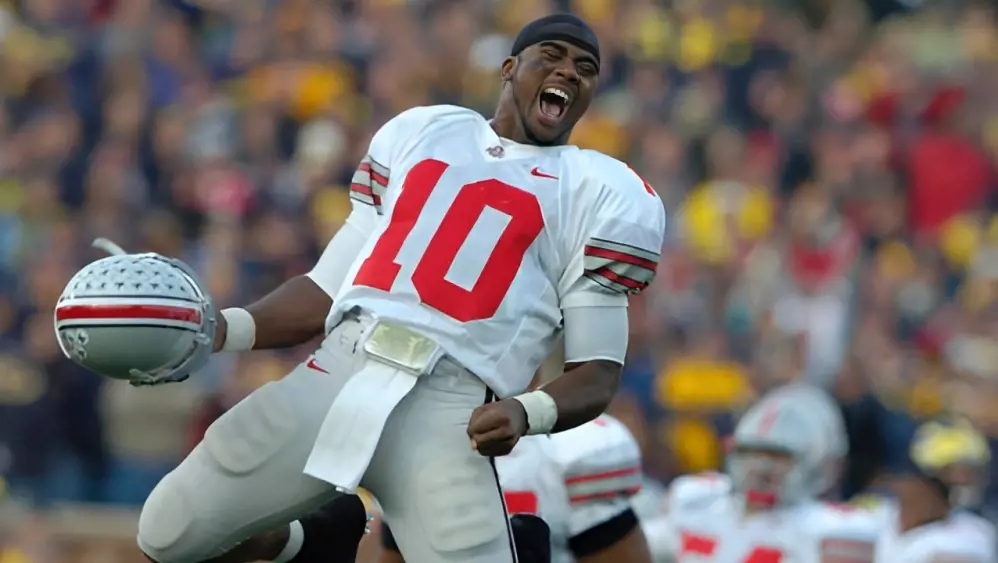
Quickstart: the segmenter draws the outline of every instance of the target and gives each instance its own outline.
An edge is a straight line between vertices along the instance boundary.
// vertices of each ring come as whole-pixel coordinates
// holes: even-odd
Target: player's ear
[[[504,82],[511,81],[514,74],[517,58],[512,56],[510,56],[505,58],[501,66],[501,77]]]

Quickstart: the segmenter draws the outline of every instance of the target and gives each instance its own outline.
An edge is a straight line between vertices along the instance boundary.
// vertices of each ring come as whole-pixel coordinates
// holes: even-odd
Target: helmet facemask
[[[748,410],[737,425],[727,466],[734,490],[743,494],[750,507],[764,509],[795,504],[822,494],[834,485],[836,478],[834,468],[838,466],[841,457],[833,439],[838,428],[819,416],[813,401],[803,392],[777,389]]]

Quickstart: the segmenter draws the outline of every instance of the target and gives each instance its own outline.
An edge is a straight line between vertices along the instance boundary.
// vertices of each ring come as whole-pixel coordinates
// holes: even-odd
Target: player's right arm
[[[562,431],[590,421],[605,411],[617,390],[627,348],[629,330],[627,309],[628,297],[638,293],[648,286],[655,274],[664,240],[666,224],[664,205],[653,190],[632,170],[621,162],[598,153],[589,153],[589,173],[573,199],[569,213],[575,224],[567,227],[563,250],[567,263],[558,286],[564,323],[565,373],[536,391],[521,396],[528,414],[529,432]],[[547,429],[535,428],[535,418],[556,419]],[[548,401],[547,410],[555,412],[546,416],[537,412],[546,407],[536,398]]]
[[[261,299],[243,308],[225,309],[220,316],[214,344],[214,351],[281,348],[302,344],[324,333],[324,325],[335,296],[352,264],[378,225],[382,212],[382,201],[388,186],[392,161],[427,121],[431,108],[414,108],[398,115],[383,126],[372,138],[367,155],[362,160],[352,179],[350,190],[352,211],[344,224],[328,244],[315,266],[310,272],[290,279]]]

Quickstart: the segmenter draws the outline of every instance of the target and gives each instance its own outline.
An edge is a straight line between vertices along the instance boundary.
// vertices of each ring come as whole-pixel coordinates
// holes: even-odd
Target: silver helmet
[[[203,366],[211,352],[216,319],[214,306],[193,272],[182,262],[153,253],[135,254],[118,253],[87,265],[70,280],[59,299],[54,312],[57,338],[64,355],[76,363],[101,375],[138,384],[150,384],[173,380]]]
[[[826,429],[827,419],[816,412],[810,392],[793,391],[788,389],[777,389],[765,396],[745,413],[736,427],[727,463],[734,490],[744,494],[748,500],[771,506],[792,504],[821,494],[830,484],[826,475],[826,461],[830,458],[832,449],[831,434]]]
[[[826,493],[836,485],[849,450],[847,433],[841,409],[829,393],[816,386],[800,382],[794,382],[775,389],[772,395],[787,397],[796,403],[798,407],[807,411],[817,421],[824,436],[824,456],[822,460],[822,471],[817,485],[819,494]]]

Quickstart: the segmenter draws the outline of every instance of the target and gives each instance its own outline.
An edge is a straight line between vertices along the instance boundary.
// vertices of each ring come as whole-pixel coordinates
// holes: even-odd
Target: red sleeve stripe
[[[583,263],[584,275],[596,283],[612,291],[628,294],[638,293],[648,286],[654,278],[659,259],[659,254],[636,247],[603,239],[591,238],[584,249]]]
[[[634,294],[640,292],[648,286],[653,276],[639,272],[627,271],[631,276],[620,274],[619,271],[635,267],[619,264],[609,264],[591,270],[587,269],[583,274],[590,280],[612,291],[627,294]],[[635,279],[635,277],[645,278],[643,280]]]
[[[653,271],[657,268],[658,259],[652,260],[633,254],[596,246],[590,245],[585,246],[584,253],[586,257],[600,258],[610,261],[620,262],[647,269]]]
[[[350,186],[350,195],[352,199],[376,207],[380,214],[383,197],[389,183],[389,172],[387,168],[377,162],[369,155],[364,157],[352,178]]]
[[[382,201],[380,196],[374,193],[370,186],[354,182],[350,186],[350,197],[355,200],[380,209]]]
[[[626,489],[611,491],[604,491],[593,493],[573,496],[569,498],[570,504],[579,504],[588,502],[609,500],[619,498],[628,498],[634,496],[641,490],[641,486],[637,485]]]
[[[377,168],[374,166],[372,162],[362,162],[358,168],[358,172],[364,173],[368,175],[372,185],[376,184],[384,188],[386,188],[388,184],[388,176],[383,173],[379,173]]]
[[[572,485],[582,483],[623,477],[640,474],[640,467],[635,466],[622,468],[599,472],[581,474],[568,477],[565,480],[566,485]]]
[[[641,490],[642,478],[640,468],[635,466],[604,471],[567,476],[564,482],[567,493],[572,502],[580,502],[614,498],[624,495],[634,494],[627,492]]]
[[[613,259],[627,262],[646,267],[654,270],[660,260],[660,249],[654,251],[624,243],[593,237],[588,240],[586,247],[586,254],[590,254],[591,249],[600,249],[626,256],[626,258],[617,257],[615,254]]]

